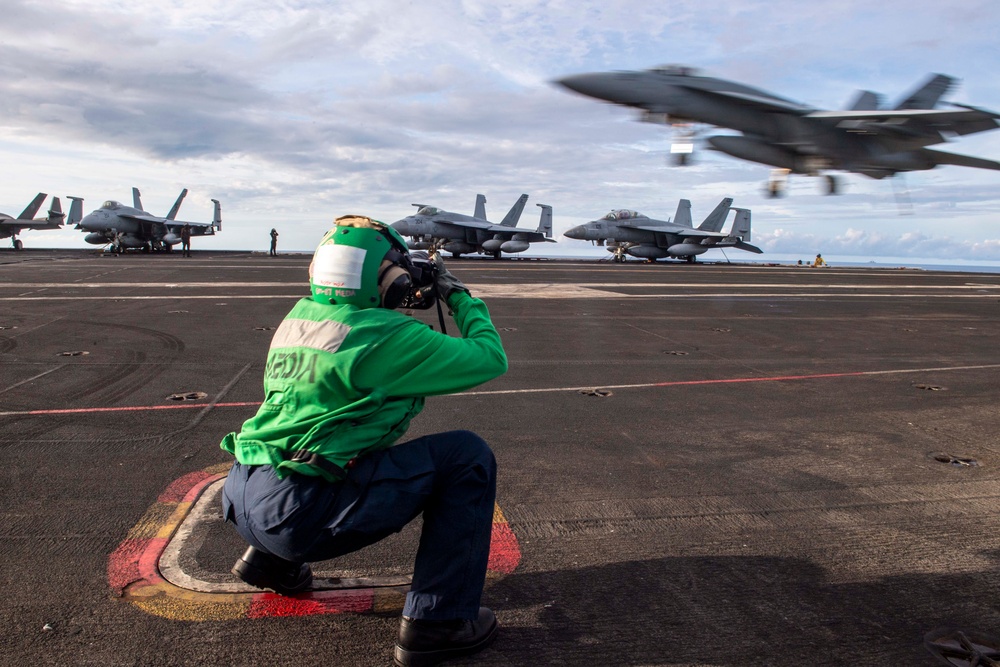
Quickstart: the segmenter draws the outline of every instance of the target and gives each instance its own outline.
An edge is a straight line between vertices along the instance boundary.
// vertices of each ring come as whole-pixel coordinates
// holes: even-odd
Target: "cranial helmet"
[[[383,307],[392,309],[398,307],[410,290],[413,281],[406,267],[410,265],[408,248],[404,240],[392,227],[366,217],[353,215],[336,218],[335,225],[324,237],[315,251],[309,273],[313,301],[326,304],[349,304],[360,308]]]

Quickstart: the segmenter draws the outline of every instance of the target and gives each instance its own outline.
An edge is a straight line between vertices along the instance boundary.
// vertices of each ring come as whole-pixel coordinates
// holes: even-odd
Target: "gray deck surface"
[[[1000,635],[1000,276],[901,270],[541,261],[459,260],[448,266],[488,303],[511,360],[508,374],[466,395],[430,399],[408,435],[460,428],[475,430],[493,445],[500,467],[498,500],[523,554],[516,570],[487,588],[483,602],[496,610],[503,628],[495,646],[464,665],[934,665],[924,634],[943,626]],[[304,293],[308,257],[195,252],[195,256],[102,256],[84,250],[0,252],[0,584],[0,665],[388,665],[398,620],[393,614],[341,614],[234,620],[175,620],[152,614],[116,595],[109,584],[108,559],[167,486],[183,476],[228,461],[218,442],[255,412],[270,331]],[[205,526],[184,559],[191,573],[205,580],[235,583],[228,569],[243,547],[235,531],[218,521]],[[315,565],[330,576],[407,575],[418,526],[384,544],[339,561]],[[171,393],[206,392],[197,409],[162,409]],[[975,460],[976,466],[938,461],[949,456]]]

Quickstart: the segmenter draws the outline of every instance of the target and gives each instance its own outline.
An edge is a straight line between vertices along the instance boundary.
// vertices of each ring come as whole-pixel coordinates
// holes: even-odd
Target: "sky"
[[[436,0],[432,3],[391,0],[5,0],[0,25],[0,139],[0,211],[16,216],[38,192],[85,197],[85,214],[109,198],[131,204],[131,187],[139,187],[146,211],[163,216],[182,188],[189,188],[179,219],[210,222],[213,197],[222,201],[223,230],[213,238],[195,238],[195,248],[267,251],[271,226],[280,232],[279,249],[311,251],[335,217],[353,212],[392,222],[411,213],[415,202],[471,215],[477,193],[486,194],[489,218],[499,220],[522,192],[530,195],[520,226],[535,228],[539,203],[553,206],[555,234],[621,207],[664,219],[672,215],[680,198],[691,199],[696,224],[726,195],[753,211],[753,242],[770,256],[841,257],[863,261],[886,257],[1000,263],[1000,172],[948,166],[881,181],[845,174],[843,195],[823,197],[821,180],[793,175],[787,198],[769,199],[763,194],[770,168],[706,150],[697,152],[694,165],[676,168],[669,159],[670,131],[662,125],[637,122],[638,112],[576,95],[552,84],[555,78],[583,72],[642,69],[670,63],[696,67],[706,74],[739,81],[818,108],[842,109],[860,88],[898,100],[935,72],[961,79],[946,100],[1000,111],[1000,4],[993,0],[832,0],[822,3],[779,0],[619,0],[613,3],[584,0]],[[937,148],[1000,161],[999,130],[965,137]],[[23,233],[26,247],[88,247],[80,230]],[[604,253],[586,243],[563,238],[544,253]]]

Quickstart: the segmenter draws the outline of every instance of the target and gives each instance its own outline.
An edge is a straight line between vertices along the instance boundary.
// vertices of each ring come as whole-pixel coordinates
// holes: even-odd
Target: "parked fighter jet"
[[[0,213],[0,238],[12,238],[12,248],[20,251],[23,247],[23,242],[16,236],[24,230],[49,230],[58,229],[63,226],[66,216],[62,211],[60,199],[53,196],[47,218],[32,219],[48,195],[44,193],[38,193],[34,199],[16,219],[6,214]],[[79,198],[70,198],[75,200],[71,208],[70,224],[79,221],[81,213],[80,205],[75,201]]]
[[[181,242],[180,231],[184,224],[190,225],[191,236],[212,235],[221,230],[221,203],[214,198],[214,220],[210,223],[179,221],[175,219],[180,206],[189,190],[183,190],[166,216],[160,217],[152,215],[143,210],[138,188],[132,188],[134,206],[130,207],[113,200],[105,201],[101,207],[84,217],[77,227],[89,233],[84,237],[86,242],[97,245],[111,244],[112,251],[119,252],[126,248],[170,251],[171,247]]]
[[[680,199],[674,219],[665,221],[650,218],[635,211],[626,209],[613,210],[602,218],[570,229],[565,234],[568,238],[595,241],[599,246],[607,242],[607,249],[613,253],[613,261],[624,262],[626,254],[643,259],[676,258],[694,262],[696,257],[712,248],[735,248],[761,254],[762,250],[748,243],[751,239],[751,213],[749,209],[731,207],[733,198],[724,198],[698,228],[692,228],[690,200]],[[737,212],[731,231],[727,234],[721,231],[730,210]]]
[[[926,148],[946,141],[949,135],[966,135],[998,128],[999,114],[979,108],[952,103],[950,108],[936,108],[941,97],[956,83],[954,78],[937,74],[891,109],[880,108],[880,96],[863,90],[847,111],[821,111],[736,82],[701,76],[691,68],[671,66],[649,70],[583,74],[560,78],[556,83],[587,96],[641,109],[645,120],[666,123],[682,130],[671,149],[682,165],[694,148],[693,122],[740,131],[740,136],[709,136],[706,143],[713,149],[739,158],[777,167],[768,186],[772,197],[782,193],[788,172],[816,176],[827,170],[846,170],[878,179],[901,172],[931,169],[939,165],[955,165],[1000,170],[1000,162],[939,151]],[[837,193],[838,183],[834,176],[827,175],[827,194]]]
[[[412,204],[418,208],[417,213],[392,223],[392,227],[402,235],[414,239],[408,244],[415,249],[425,249],[439,247],[456,257],[466,253],[488,253],[499,259],[501,253],[518,253],[527,250],[532,242],[555,242],[552,238],[552,206],[538,204],[542,209],[539,226],[535,231],[516,227],[528,197],[523,193],[498,226],[486,219],[484,195],[478,194],[473,216],[444,211],[435,207],[421,204]]]

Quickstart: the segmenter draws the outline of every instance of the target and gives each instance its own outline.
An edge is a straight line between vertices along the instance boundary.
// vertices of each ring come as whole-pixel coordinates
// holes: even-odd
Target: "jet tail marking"
[[[528,194],[522,194],[507,214],[500,223],[500,226],[515,227],[520,218],[524,207],[528,198]]]
[[[717,232],[721,231],[733,202],[733,198],[724,198],[717,206],[699,226],[698,229],[702,231]]]

